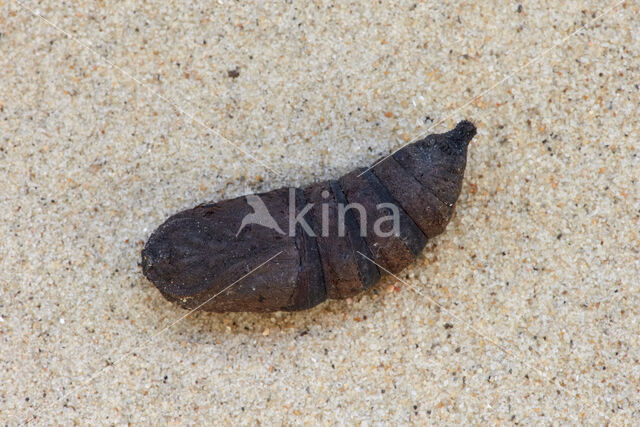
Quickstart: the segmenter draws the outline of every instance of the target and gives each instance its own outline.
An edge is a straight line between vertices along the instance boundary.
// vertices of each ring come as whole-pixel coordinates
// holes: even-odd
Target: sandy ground
[[[637,423],[640,418],[640,121],[640,38],[638,1],[502,2],[498,1],[363,3],[303,2],[49,2],[0,0],[0,419],[10,424],[31,420],[37,423],[326,423],[378,422],[411,423]],[[356,299],[329,302],[302,314],[190,314],[166,301],[141,274],[138,255],[150,232],[171,214],[202,202],[340,176],[423,134],[447,130],[463,117],[475,121],[480,131],[471,146],[463,193],[450,226],[397,281],[389,278]]]

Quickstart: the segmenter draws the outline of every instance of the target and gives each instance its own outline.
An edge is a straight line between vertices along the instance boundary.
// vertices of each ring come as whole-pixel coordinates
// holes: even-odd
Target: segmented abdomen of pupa
[[[339,179],[316,183],[304,189],[286,188],[202,205],[173,215],[152,233],[142,252],[142,267],[145,275],[168,300],[176,302],[186,308],[220,312],[239,311],[259,312],[308,309],[327,299],[349,298],[371,287],[386,273],[398,273],[414,261],[429,239],[443,232],[451,217],[462,187],[468,144],[475,134],[475,125],[463,120],[450,132],[432,135],[406,146],[368,168],[359,168]],[[396,224],[390,218],[398,219],[395,231],[380,226]]]

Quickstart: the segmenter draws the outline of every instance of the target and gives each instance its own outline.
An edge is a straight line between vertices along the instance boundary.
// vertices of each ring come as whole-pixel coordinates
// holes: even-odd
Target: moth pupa
[[[247,311],[257,312],[305,310],[329,299],[348,298],[373,286],[385,272],[398,273],[410,264],[423,249],[427,240],[443,232],[452,215],[462,187],[467,155],[467,146],[476,133],[476,127],[469,121],[461,121],[454,129],[442,134],[433,134],[406,146],[367,169],[359,168],[338,179],[316,183],[304,188],[284,188],[197,206],[171,216],[151,234],[142,252],[142,268],[144,274],[168,300],[176,302],[186,308],[220,312]],[[252,269],[276,254],[274,258],[251,274]]]

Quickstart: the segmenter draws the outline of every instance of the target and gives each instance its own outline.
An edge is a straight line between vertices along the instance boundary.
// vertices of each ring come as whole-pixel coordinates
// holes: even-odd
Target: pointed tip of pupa
[[[463,120],[457,124],[455,128],[445,134],[452,144],[453,144],[459,148],[465,148],[470,142],[477,132],[476,126],[471,122],[467,120]]]

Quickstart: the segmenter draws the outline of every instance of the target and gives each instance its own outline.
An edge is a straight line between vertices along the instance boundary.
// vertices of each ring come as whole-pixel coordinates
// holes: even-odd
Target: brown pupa
[[[427,239],[442,233],[450,219],[461,190],[467,155],[467,147],[476,132],[475,125],[463,120],[450,132],[432,135],[406,146],[368,169],[360,168],[336,180],[320,182],[303,189],[285,188],[198,206],[173,215],[152,233],[142,252],[142,270],[168,300],[177,302],[185,308],[219,312],[248,311],[259,312],[305,310],[329,298],[338,299],[350,297],[373,286],[386,271],[396,274],[410,264],[425,246]],[[391,229],[381,229],[384,222],[391,222]]]

